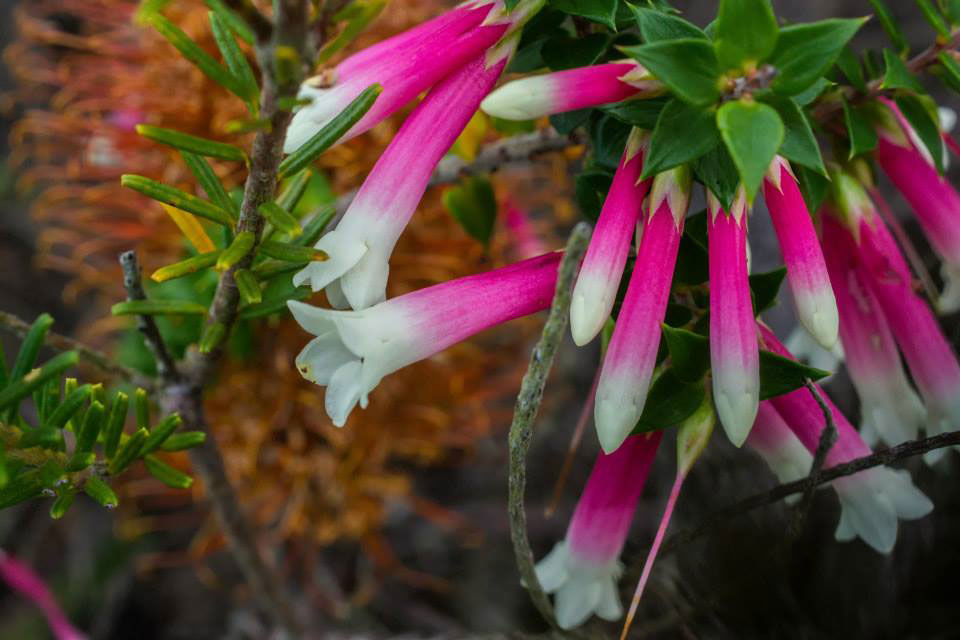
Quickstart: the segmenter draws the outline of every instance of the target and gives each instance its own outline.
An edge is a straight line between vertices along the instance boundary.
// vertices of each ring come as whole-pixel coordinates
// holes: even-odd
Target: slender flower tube
[[[943,261],[942,273],[946,286],[937,306],[941,312],[948,313],[960,309],[960,195],[945,178],[939,174],[929,155],[928,151],[894,103],[884,100],[895,116],[894,120],[885,122],[878,130],[879,141],[874,155],[877,161],[913,209],[930,243]]]
[[[839,208],[833,215],[853,231],[847,242],[857,253],[858,271],[876,299],[910,370],[911,375],[925,402],[928,415],[926,432],[931,435],[958,430],[960,426],[960,365],[935,316],[926,304],[913,290],[911,273],[893,238],[873,208],[868,197],[857,183],[842,174],[834,177],[834,189]],[[927,462],[934,462],[944,455],[943,449],[925,455]]]
[[[933,506],[929,499],[913,485],[909,473],[885,468],[873,468],[833,481],[832,485],[838,494],[843,510],[836,536],[838,540],[848,540],[857,535],[878,552],[889,553],[895,544],[899,519],[909,520],[921,518],[931,511]],[[813,395],[805,388],[772,398],[771,402],[797,437],[811,453],[816,451],[825,422],[823,412]],[[827,406],[837,429],[837,440],[826,456],[826,467],[832,466],[870,454],[871,450],[849,422],[822,390],[817,388]],[[759,325],[760,335],[765,347],[776,354],[793,359],[791,355],[767,327]]]
[[[719,419],[728,437],[735,446],[741,446],[746,439],[754,422],[759,401],[759,356],[755,321],[747,271],[746,202],[745,193],[741,190],[730,214],[724,211],[714,196],[708,193],[708,227],[710,294],[710,341],[713,394]]]
[[[536,565],[537,577],[546,592],[555,594],[555,605],[558,625],[565,630],[583,624],[593,613],[606,620],[617,620],[624,614],[616,583],[622,570],[619,558],[633,519],[637,504],[662,437],[662,431],[632,436],[615,453],[599,455],[568,527],[565,539]]]
[[[0,578],[13,590],[18,592],[27,599],[41,609],[56,640],[84,640],[87,636],[75,628],[70,622],[56,601],[49,588],[37,574],[28,566],[0,550]]]
[[[600,214],[572,294],[571,311],[571,333],[576,344],[581,347],[593,340],[603,327],[612,311],[629,251],[631,241],[643,204],[651,184],[651,180],[640,181],[643,168],[643,158],[650,136],[639,129],[633,129]]]
[[[664,86],[635,61],[625,60],[533,76],[509,82],[490,94],[481,104],[481,109],[489,115],[510,120],[528,120],[559,113],[617,102],[631,98],[650,98],[664,93]]]
[[[291,154],[338,114],[367,87],[375,83],[381,84],[383,91],[373,106],[340,141],[345,141],[368,130],[447,76],[481,54],[500,39],[508,29],[510,23],[496,19],[486,23],[496,12],[493,2],[477,2],[454,9],[440,17],[347,58],[335,68],[307,80],[301,87],[298,98],[313,100],[310,104],[298,110],[289,126],[284,151]]]
[[[808,451],[770,401],[760,401],[756,420],[746,441],[747,446],[760,455],[781,483],[787,483],[808,476],[814,456]],[[789,496],[787,501],[795,501],[798,496]]]
[[[907,379],[894,338],[882,311],[862,273],[857,268],[857,248],[851,233],[837,221],[833,215],[823,215],[824,250],[840,313],[840,334],[844,349],[847,367],[861,400],[862,423],[860,432],[868,443],[878,438],[892,446],[917,437],[918,430],[926,423],[926,409]]]
[[[611,453],[621,445],[635,426],[643,411],[654,367],[675,264],[687,208],[689,204],[691,177],[688,169],[681,167],[657,175],[654,180],[649,203],[651,214],[646,222],[634,269],[603,364],[596,395],[595,419],[599,440],[604,451]]]
[[[306,379],[327,387],[325,402],[326,411],[335,425],[342,426],[357,403],[366,408],[368,395],[385,376],[403,367],[432,355],[489,327],[547,308],[552,301],[561,253],[554,252],[488,272],[457,279],[400,296],[361,311],[337,311],[319,308],[296,301],[287,302],[294,317],[303,328],[316,336],[296,358],[297,368]]]
[[[436,85],[407,119],[372,169],[335,230],[323,236],[315,245],[330,255],[329,261],[312,263],[293,277],[296,285],[309,282],[315,292],[337,281],[347,302],[355,309],[363,309],[384,300],[388,274],[388,260],[399,237],[409,221],[425,191],[434,168],[464,128],[480,102],[496,81],[506,64],[506,58],[488,67],[485,55],[481,55]]]
[[[777,236],[787,271],[787,277],[796,307],[799,321],[825,348],[830,349],[836,343],[839,323],[836,303],[813,221],[787,159],[777,156],[764,183],[764,195]]]

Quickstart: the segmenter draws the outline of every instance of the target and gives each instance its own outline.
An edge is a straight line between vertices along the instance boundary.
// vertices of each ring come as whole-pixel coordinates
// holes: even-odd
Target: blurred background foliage
[[[242,323],[207,404],[237,494],[264,534],[265,545],[297,588],[300,603],[353,626],[382,633],[416,631],[453,637],[467,629],[494,631],[541,626],[518,585],[507,535],[504,431],[539,320],[535,317],[492,331],[388,377],[345,429],[335,429],[324,415],[322,393],[298,374],[292,360],[307,339],[289,318],[277,314]],[[130,366],[149,371],[152,361],[128,319],[109,316],[109,305],[124,297],[117,253],[136,247],[147,273],[194,253],[165,209],[118,184],[121,172],[145,175],[191,192],[198,188],[175,152],[136,135],[133,125],[146,122],[244,146],[245,134],[228,134],[230,123],[244,117],[243,105],[180,57],[155,33],[136,24],[134,0],[6,0],[1,3],[3,163],[0,167],[0,306],[31,318],[46,309],[58,319],[58,328],[105,349]],[[633,632],[639,637],[955,637],[955,585],[944,576],[960,568],[959,530],[956,459],[941,470],[916,469],[919,484],[938,504],[933,517],[903,527],[895,555],[885,559],[858,543],[838,544],[831,537],[838,510],[832,496],[819,496],[806,532],[797,540],[783,540],[785,515],[780,505],[755,512],[660,562]],[[170,490],[148,475],[134,473],[117,487],[122,508],[115,514],[77,506],[59,523],[50,523],[44,505],[25,505],[0,516],[0,547],[13,551],[48,578],[73,619],[95,638],[256,638],[262,635],[197,482],[191,492]],[[565,349],[557,363],[531,459],[531,538],[539,555],[560,537],[597,447],[591,439],[581,448],[556,515],[545,513],[568,438],[588,388],[598,353]],[[526,254],[501,215],[488,249],[469,236],[442,206],[442,189],[431,189],[399,244],[391,264],[390,296],[510,262]],[[573,149],[494,176],[496,199],[528,212],[536,241],[551,249],[578,215],[570,175],[583,150]],[[734,453],[719,437],[690,480],[675,520],[675,529],[696,523],[711,510],[774,483],[760,462]],[[358,186],[406,113],[325,154],[301,207],[315,209]],[[350,52],[420,22],[452,4],[441,0],[391,0],[372,26],[350,45]],[[655,467],[625,559],[636,565],[650,539],[672,469]],[[48,633],[39,614],[0,591],[0,638],[42,638]],[[774,3],[781,16],[806,20],[869,13],[867,0],[823,0]],[[204,1],[172,1],[165,13],[203,46],[214,51]],[[210,272],[150,287],[150,296],[209,301],[215,281]],[[498,137],[504,124],[477,117],[454,149],[469,160],[481,143]],[[756,272],[778,266],[779,258],[762,214],[752,229]],[[198,339],[200,320],[164,320],[161,328],[171,345],[181,350]],[[913,6],[894,6],[911,41],[921,46],[933,36]],[[674,3],[700,24],[715,8],[709,0]],[[851,408],[850,384],[839,374],[829,387],[844,408]],[[236,188],[244,177],[225,163],[213,166],[226,185]],[[782,329],[791,326],[787,304],[771,313]],[[881,38],[879,25],[867,24],[865,40]]]

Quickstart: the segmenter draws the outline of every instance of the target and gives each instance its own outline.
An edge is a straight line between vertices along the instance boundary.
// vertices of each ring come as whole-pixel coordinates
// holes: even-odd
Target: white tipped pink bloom
[[[927,150],[896,105],[888,100],[883,100],[893,112],[895,118],[878,129],[879,141],[874,155],[877,161],[912,207],[930,243],[943,261],[942,272],[946,286],[938,305],[942,312],[951,312],[960,309],[960,195],[946,179],[939,174]]]
[[[790,166],[786,160],[778,156],[773,163],[770,173],[764,183],[764,195],[777,236],[787,271],[787,277],[796,307],[799,321],[825,348],[830,349],[836,343],[839,325],[837,306],[813,222]]]
[[[451,73],[483,53],[503,36],[509,25],[497,15],[493,0],[467,3],[415,28],[383,41],[347,58],[334,68],[306,81],[302,86],[298,97],[311,100],[310,104],[297,111],[288,130],[284,151],[291,154],[338,114],[368,86],[378,83],[384,88],[374,105],[340,141],[345,141],[370,129]]]
[[[827,214],[823,216],[824,250],[840,313],[840,333],[845,355],[847,368],[861,400],[862,425],[860,431],[868,443],[875,443],[878,439],[892,446],[917,437],[926,420],[926,409],[907,379],[894,338],[882,311],[857,264],[857,246],[850,232],[837,221],[829,209],[824,209]]]
[[[649,138],[642,130],[634,129],[631,133],[597,222],[572,295],[570,320],[573,339],[578,346],[586,345],[601,331],[612,311],[629,252],[632,237],[651,181],[640,179],[643,168],[643,158]]]
[[[312,263],[293,277],[295,285],[309,283],[315,292],[332,285],[332,295],[347,302],[353,309],[363,309],[384,300],[389,268],[388,262],[396,243],[415,211],[436,165],[463,130],[483,97],[497,80],[506,62],[502,60],[490,67],[483,54],[436,85],[407,119],[372,169],[335,230],[323,236],[315,246],[329,254],[329,261]]]
[[[663,85],[635,62],[626,60],[537,75],[509,82],[490,94],[481,104],[482,110],[491,116],[512,120],[528,120],[564,112],[618,102],[630,98],[651,97],[664,93]]]
[[[813,455],[808,451],[770,401],[761,401],[759,405],[756,419],[745,444],[760,455],[781,483],[787,483],[808,476],[812,465]],[[796,500],[796,496],[790,496],[787,501]]]
[[[832,484],[839,497],[843,510],[836,534],[837,540],[848,540],[858,536],[878,552],[889,553],[895,544],[899,519],[909,520],[921,518],[931,511],[933,506],[929,499],[914,486],[908,472],[881,467],[877,467],[835,480]],[[796,436],[811,453],[817,449],[825,423],[823,412],[810,391],[805,388],[772,398],[771,402]],[[837,430],[837,439],[826,458],[827,468],[873,453],[854,428],[823,391],[818,389],[830,412]],[[778,355],[789,358],[793,357],[769,330],[760,325],[760,332],[765,347]]]
[[[595,419],[598,436],[603,450],[609,453],[615,451],[631,433],[643,411],[653,372],[677,254],[690,195],[690,175],[688,169],[682,167],[659,174],[654,180],[649,203],[650,214],[645,223],[635,266],[602,367],[595,403]]]
[[[555,606],[558,625],[565,630],[584,624],[593,613],[606,620],[618,620],[624,613],[617,586],[622,569],[619,558],[633,519],[638,501],[662,437],[662,431],[654,433],[629,437],[615,453],[599,455],[569,525],[565,539],[536,565],[537,577],[546,592],[555,594]]]
[[[316,336],[297,357],[297,368],[306,379],[327,387],[325,402],[326,411],[335,425],[342,426],[356,404],[366,407],[368,395],[385,376],[403,367],[430,356],[489,327],[547,308],[553,297],[561,253],[551,253],[488,272],[457,279],[413,292],[360,311],[337,311],[319,308],[295,300],[288,303],[294,317],[303,328]]]
[[[742,190],[733,204],[732,213],[726,213],[712,194],[708,194],[708,217],[710,304],[710,344],[713,394],[718,417],[728,437],[735,446],[741,446],[746,439],[755,420],[759,399],[759,356],[755,320],[748,277],[747,254],[747,207],[745,195]]]

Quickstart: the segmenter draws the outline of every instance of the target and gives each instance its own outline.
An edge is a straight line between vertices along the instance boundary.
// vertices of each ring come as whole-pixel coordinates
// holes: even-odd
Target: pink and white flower
[[[728,437],[735,446],[741,446],[746,439],[754,422],[759,401],[759,359],[756,326],[748,277],[747,254],[747,206],[745,194],[741,188],[730,213],[725,212],[715,197],[708,193],[708,221],[710,300],[710,341],[713,394],[718,416]]]
[[[890,445],[896,445],[914,438],[926,422],[926,409],[907,379],[893,335],[881,309],[857,264],[857,248],[851,233],[835,219],[835,214],[823,215],[824,251],[840,313],[840,334],[844,349],[847,367],[861,401],[862,422],[861,433],[868,443],[875,443],[878,439]]]
[[[597,222],[572,295],[570,318],[572,336],[577,346],[583,346],[595,338],[611,314],[643,203],[651,183],[650,179],[641,181],[644,154],[650,135],[633,128]]]
[[[565,630],[582,625],[593,613],[606,620],[618,620],[624,613],[617,586],[622,569],[619,558],[635,514],[636,507],[663,433],[657,432],[629,437],[614,453],[599,455],[568,527],[565,539],[536,565],[537,578],[547,593],[555,594],[555,605],[558,625]]]
[[[947,180],[937,171],[929,152],[894,102],[883,99],[895,117],[887,120],[878,128],[879,140],[874,157],[913,209],[930,243],[943,261],[942,272],[946,285],[938,305],[941,312],[947,313],[960,309],[960,195]]]
[[[363,133],[398,110],[447,76],[483,53],[505,35],[511,24],[494,0],[478,0],[466,3],[436,18],[348,57],[334,68],[308,80],[302,85],[298,98],[311,100],[310,104],[298,110],[289,126],[284,151],[291,154],[337,115],[368,86],[379,82],[383,90],[374,105],[340,141],[344,141]]]
[[[812,466],[813,456],[805,447],[770,401],[760,401],[756,420],[746,441],[747,446],[760,455],[781,483],[788,483],[807,476]],[[789,496],[787,501],[795,501],[798,496]]]
[[[595,413],[596,428],[602,448],[609,453],[615,451],[629,435],[643,411],[653,372],[677,254],[690,196],[691,173],[684,166],[657,175],[654,180],[649,201],[649,217],[645,222],[636,262],[603,364],[596,394]],[[614,273],[615,283],[620,278]]]
[[[296,301],[287,302],[294,317],[303,328],[316,336],[296,358],[297,368],[306,379],[327,387],[325,402],[326,411],[335,425],[343,427],[349,414],[357,404],[366,407],[369,394],[385,375],[430,356],[487,328],[547,308],[552,301],[561,253],[554,252],[488,272],[453,280],[413,292],[359,311],[338,311],[320,308]]]
[[[490,94],[481,104],[481,109],[489,115],[510,120],[529,120],[544,116],[617,102],[632,98],[650,98],[664,93],[664,86],[635,61],[624,60],[527,77],[507,83]]]
[[[909,473],[882,467],[876,467],[833,481],[832,485],[837,492],[843,510],[836,534],[837,540],[848,540],[858,536],[878,552],[889,553],[895,544],[899,519],[910,520],[921,518],[931,511],[933,506],[929,499],[913,485]],[[808,451],[815,452],[826,424],[823,412],[813,395],[805,388],[774,397],[770,401]],[[826,468],[871,454],[871,450],[853,427],[822,390],[818,389],[831,414],[837,430],[837,439],[826,457]],[[793,358],[770,330],[760,324],[759,328],[764,347],[783,357]]]
[[[777,236],[787,271],[787,277],[796,307],[799,321],[825,348],[830,349],[836,343],[839,325],[837,306],[812,218],[787,160],[778,156],[774,160],[769,174],[764,182],[764,195]]]

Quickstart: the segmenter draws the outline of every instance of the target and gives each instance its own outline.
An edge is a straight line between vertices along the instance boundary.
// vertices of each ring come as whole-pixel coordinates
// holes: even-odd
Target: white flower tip
[[[591,342],[602,330],[609,315],[609,311],[603,300],[596,300],[594,296],[589,296],[578,290],[582,287],[576,286],[571,300],[570,317],[570,325],[572,337],[576,345],[581,347]]]
[[[552,93],[548,76],[535,76],[510,82],[502,86],[490,94],[482,101],[480,106],[481,110],[491,116],[509,120],[529,120],[554,113],[553,106]]]
[[[803,305],[798,305],[799,313],[799,318],[806,329],[825,349],[830,350],[837,344],[839,332],[839,315],[832,290],[819,294],[816,300],[812,300],[808,310],[803,310]]]
[[[566,630],[573,629],[583,624],[593,614],[605,620],[612,621],[620,619],[623,614],[623,607],[617,589],[616,580],[619,574],[619,568],[617,562],[608,567],[585,569],[577,566],[569,551],[566,542],[559,542],[536,566],[536,574],[545,592],[555,594],[555,606],[558,626]]]
[[[595,406],[595,419],[597,434],[601,447],[605,453],[612,454],[621,446],[633,430],[642,412],[642,405],[638,408],[636,404],[626,397],[610,398],[598,391]]]
[[[748,389],[733,390],[718,388],[715,377],[714,386],[714,401],[719,419],[729,440],[737,447],[741,447],[749,435],[757,415],[759,403],[758,394],[756,388]]]
[[[937,309],[940,314],[949,314],[960,310],[960,266],[951,265],[947,263],[943,263],[941,267],[941,273],[945,284],[944,289],[937,303]]]
[[[340,284],[343,294],[353,309],[362,310],[384,301],[386,297],[386,288],[389,272],[389,266],[386,259],[382,259],[376,253],[368,251],[340,278]]]
[[[839,496],[843,511],[836,534],[837,540],[848,540],[858,536],[867,544],[880,553],[889,553],[895,545],[899,519],[910,520],[921,518],[929,513],[933,507],[932,502],[914,486],[908,472],[882,468],[875,468],[835,481],[833,485]]]

